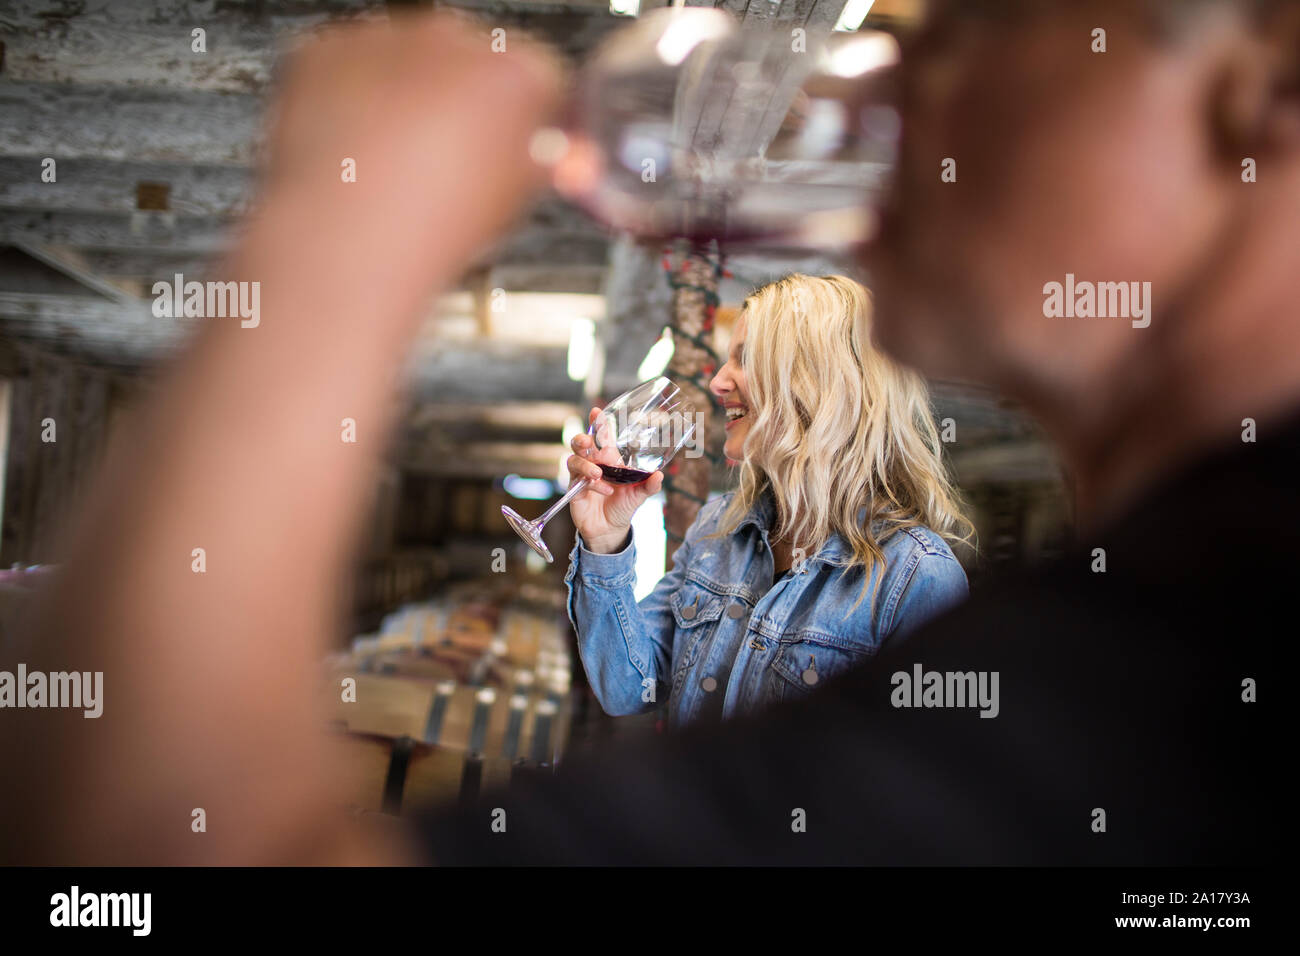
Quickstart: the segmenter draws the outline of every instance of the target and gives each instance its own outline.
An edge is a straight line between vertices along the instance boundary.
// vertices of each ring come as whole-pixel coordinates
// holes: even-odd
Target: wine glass
[[[615,484],[635,484],[646,480],[665,465],[693,438],[696,428],[694,405],[682,397],[681,389],[668,378],[661,376],[637,386],[607,404],[592,422],[588,430],[598,451],[612,448],[617,454],[617,463],[598,463],[605,481]],[[582,477],[571,484],[565,495],[536,520],[528,521],[507,506],[502,507],[503,516],[516,533],[539,555],[551,564],[554,558],[540,536],[546,523],[591,482]]]
[[[609,35],[584,67],[564,130],[549,130],[550,150],[537,158],[552,165],[552,181],[559,192],[608,225],[645,238],[709,240],[731,247],[838,251],[871,238],[878,229],[901,130],[897,68],[902,55],[892,35],[872,30],[831,34],[829,28],[743,24],[723,10],[706,7],[673,7],[655,10]]]

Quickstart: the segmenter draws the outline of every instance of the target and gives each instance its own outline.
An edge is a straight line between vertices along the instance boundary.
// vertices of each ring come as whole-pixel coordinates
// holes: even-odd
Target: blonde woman
[[[602,480],[589,436],[575,437],[568,465],[572,477],[591,477],[594,483],[570,505],[578,533],[568,572],[569,610],[590,684],[606,712],[621,715],[646,711],[667,700],[670,726],[735,716],[808,693],[966,596],[967,578],[947,542],[971,533],[944,467],[924,385],[918,376],[895,365],[870,345],[870,299],[864,287],[843,276],[811,277],[796,273],[750,294],[734,328],[728,360],[709,385],[727,413],[725,454],[740,463],[739,489],[704,505],[674,556],[674,567],[639,604],[633,599],[635,548],[629,529],[634,510],[663,485],[660,471],[640,485],[612,485]]]

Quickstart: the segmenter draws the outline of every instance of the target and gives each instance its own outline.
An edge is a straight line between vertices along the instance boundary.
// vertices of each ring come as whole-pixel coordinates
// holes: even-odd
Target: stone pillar
[[[718,298],[719,262],[705,248],[694,245],[676,264],[666,259],[669,282],[673,289],[671,329],[675,350],[665,374],[680,386],[699,414],[697,421],[696,447],[709,453],[687,458],[688,450],[683,450],[668,467],[665,477],[665,523],[667,534],[666,563],[671,568],[673,554],[708,496],[716,443],[713,399],[706,387],[716,373],[718,360],[713,348],[713,330]]]

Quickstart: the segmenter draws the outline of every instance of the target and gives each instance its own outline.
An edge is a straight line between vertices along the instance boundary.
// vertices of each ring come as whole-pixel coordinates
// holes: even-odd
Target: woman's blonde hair
[[[755,290],[746,300],[742,312],[747,324],[742,360],[753,419],[746,437],[738,491],[722,520],[722,533],[730,533],[769,488],[778,505],[774,538],[786,537],[811,557],[837,532],[852,551],[848,566],[865,569],[863,597],[875,566],[885,564],[881,543],[904,528],[924,526],[951,541],[971,541],[973,530],[942,460],[942,446],[934,423],[925,384],[918,375],[895,364],[870,343],[870,295],[861,284],[841,275],[821,277],[793,274]]]

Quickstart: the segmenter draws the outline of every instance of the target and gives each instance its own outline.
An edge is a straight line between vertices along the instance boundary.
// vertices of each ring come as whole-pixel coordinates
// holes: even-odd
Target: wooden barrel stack
[[[473,802],[484,788],[508,785],[518,775],[550,772],[560,757],[571,717],[569,686],[571,669],[566,632],[553,610],[525,604],[449,598],[407,607],[386,618],[379,634],[356,638],[351,651],[327,661],[328,685],[341,769],[351,786],[350,809],[397,814],[418,806],[455,801]]]

